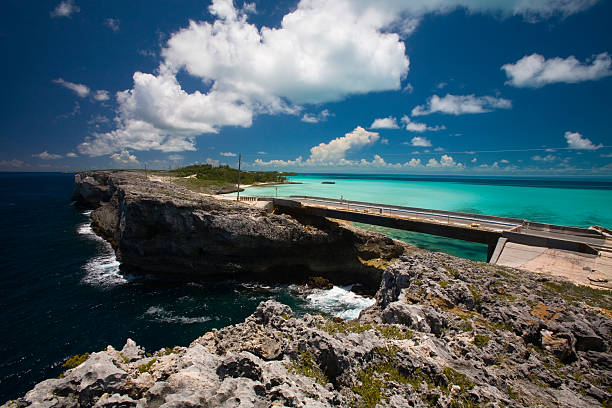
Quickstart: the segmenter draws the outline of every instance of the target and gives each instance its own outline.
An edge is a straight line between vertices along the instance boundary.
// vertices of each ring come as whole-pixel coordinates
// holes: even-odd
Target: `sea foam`
[[[330,315],[348,320],[357,318],[360,312],[366,308],[371,306],[375,303],[374,299],[362,297],[350,291],[352,285],[348,286],[342,287],[335,286],[331,289],[327,290],[323,290],[319,289],[308,295],[306,299],[310,308],[317,310]]]
[[[98,254],[87,261],[83,268],[86,273],[82,280],[83,283],[95,286],[108,287],[123,284],[129,281],[120,273],[120,264],[115,255],[113,248],[107,241],[96,235],[91,226],[91,222],[87,222],[77,226],[77,233],[85,238],[93,240],[98,243]],[[85,211],[84,215],[90,216],[91,211]]]
[[[160,306],[153,306],[148,308],[145,312],[145,316],[151,318],[156,321],[166,323],[175,323],[186,324],[203,323],[212,320],[210,317],[206,316],[194,317],[190,317],[175,315],[171,312],[166,310]]]

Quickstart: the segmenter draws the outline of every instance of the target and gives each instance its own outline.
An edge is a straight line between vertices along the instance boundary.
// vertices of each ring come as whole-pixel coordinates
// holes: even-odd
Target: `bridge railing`
[[[301,196],[291,196],[290,199],[325,204],[331,204],[344,207],[348,210],[356,210],[360,208],[368,210],[372,208],[374,214],[386,215],[391,215],[394,213],[419,215],[423,216],[434,217],[450,222],[450,219],[467,221],[482,222],[508,227],[517,227],[523,225],[525,220],[502,217],[498,217],[466,213],[426,209],[411,207],[406,207],[382,204],[361,202],[357,201],[332,199],[319,197]]]

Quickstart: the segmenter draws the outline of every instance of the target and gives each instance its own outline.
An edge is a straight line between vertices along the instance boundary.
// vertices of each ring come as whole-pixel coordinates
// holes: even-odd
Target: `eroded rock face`
[[[335,283],[363,282],[374,292],[380,281],[381,268],[367,265],[375,258],[381,265],[397,258],[409,247],[381,235],[362,231],[347,225],[340,225],[321,218],[314,220],[298,220],[288,215],[274,214],[242,203],[220,200],[194,192],[173,184],[150,181],[138,173],[87,172],[76,175],[75,197],[79,202],[98,207],[92,212],[93,229],[113,245],[125,269],[173,276],[239,278],[300,282],[312,276],[321,276]]]
[[[120,352],[109,346],[106,351],[94,354],[82,365],[67,372],[64,378],[44,381],[19,400],[10,402],[6,406],[184,407],[329,407],[333,406],[446,407],[512,407],[529,406],[594,407],[608,404],[612,395],[608,387],[612,372],[610,341],[612,295],[608,292],[581,292],[579,287],[554,281],[536,281],[542,276],[459,259],[444,255],[423,252],[400,260],[386,270],[377,298],[377,304],[363,312],[358,320],[349,322],[308,315],[297,319],[288,306],[272,301],[262,302],[243,323],[206,333],[187,347],[161,350],[150,357],[144,357],[142,350],[129,340]]]

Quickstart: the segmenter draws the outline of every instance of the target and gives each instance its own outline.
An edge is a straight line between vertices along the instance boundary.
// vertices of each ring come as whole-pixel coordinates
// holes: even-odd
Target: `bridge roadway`
[[[495,263],[500,256],[506,244],[511,243],[525,246],[547,248],[576,252],[596,257],[603,250],[608,255],[612,254],[612,240],[606,238],[601,232],[589,229],[531,222],[523,219],[427,209],[320,197],[302,196],[291,196],[284,198],[260,197],[256,200],[271,201],[276,208],[289,213],[295,213],[332,218],[429,234],[484,244],[488,246],[487,260]],[[246,200],[255,198],[248,197],[240,198]]]

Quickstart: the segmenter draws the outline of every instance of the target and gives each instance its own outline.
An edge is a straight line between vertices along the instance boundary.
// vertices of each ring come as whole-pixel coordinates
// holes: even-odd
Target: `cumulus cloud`
[[[302,116],[301,121],[308,123],[318,123],[324,121],[328,120],[326,119],[332,114],[326,109],[317,114],[309,114],[307,113]]]
[[[237,155],[236,153],[230,152],[221,152],[220,155],[226,157],[236,157]]]
[[[431,158],[426,165],[426,167],[437,168],[463,168],[464,165],[455,161],[453,157],[448,155],[442,155],[439,161],[434,158]]]
[[[75,158],[79,156],[75,153],[73,152],[69,152],[65,154],[65,157],[71,158]]]
[[[596,145],[593,144],[590,139],[583,137],[580,133],[567,131],[565,134],[565,138],[568,144],[568,147],[572,149],[583,150],[595,150],[604,146],[602,144]]]
[[[62,158],[63,156],[59,154],[52,154],[45,150],[45,151],[42,152],[38,154],[33,154],[32,157],[35,157],[44,160],[54,160]]]
[[[555,155],[554,155],[550,154],[545,156],[538,155],[532,156],[531,159],[535,161],[546,162],[552,162],[558,159],[557,158]]]
[[[424,137],[417,136],[412,138],[410,144],[413,146],[424,147],[428,147],[432,146],[431,141],[428,139]]]
[[[90,88],[85,85],[71,82],[65,80],[61,78],[52,80],[52,82],[60,85],[72,91],[80,97],[83,98],[87,97],[90,93]]]
[[[97,90],[92,96],[94,100],[104,102],[102,101],[106,101],[110,99],[109,92],[105,90]]]
[[[346,155],[349,150],[366,146],[375,143],[379,138],[378,132],[370,132],[358,125],[353,131],[333,140],[328,143],[321,143],[317,146],[311,147],[309,162],[328,163],[337,163],[346,159]]]
[[[18,168],[27,167],[28,165],[22,161],[17,159],[14,159],[10,160],[1,160],[0,163],[0,167],[14,168]]]
[[[114,32],[118,32],[120,29],[120,25],[119,27],[120,22],[118,19],[112,18],[107,18],[104,22],[105,25]]]
[[[80,11],[80,9],[74,2],[74,0],[64,0],[59,3],[54,10],[50,13],[51,17],[70,17],[72,14]]]
[[[417,106],[412,110],[412,115],[417,116],[426,115],[438,112],[442,113],[455,115],[484,113],[489,112],[495,109],[508,109],[512,107],[511,101],[506,99],[490,96],[458,95],[447,94],[446,96],[442,97],[435,95],[429,98],[426,104]]]
[[[505,64],[500,68],[506,72],[509,80],[505,83],[517,87],[524,87],[539,88],[549,84],[562,82],[565,83],[574,83],[592,80],[597,80],[612,75],[612,59],[607,52],[595,56],[583,64],[573,56],[568,57],[564,59],[559,57],[546,59],[541,55],[535,53],[529,56],[525,56],[513,64]]]
[[[376,118],[370,126],[370,129],[399,129],[399,126],[395,117],[389,116],[385,118]]]
[[[133,88],[118,94],[117,128],[107,133],[93,133],[79,148],[80,153],[93,155],[113,153],[124,149],[174,151],[195,149],[195,137],[207,133],[215,133],[222,126],[250,126],[256,114],[298,114],[306,104],[317,104],[338,101],[352,95],[400,89],[409,69],[409,62],[402,36],[413,31],[426,13],[447,13],[462,7],[471,12],[490,12],[502,16],[522,15],[530,19],[572,14],[589,7],[597,0],[544,0],[527,2],[523,0],[499,0],[487,2],[480,0],[418,0],[402,2],[396,0],[364,1],[336,0],[300,0],[294,9],[285,15],[277,27],[259,27],[248,22],[248,15],[256,10],[250,5],[237,9],[231,0],[214,0],[208,9],[211,15],[206,21],[190,21],[188,26],[171,35],[162,51],[162,60],[155,74],[135,72]],[[182,89],[175,77],[181,70],[202,80],[205,91],[189,93]],[[304,119],[312,122],[312,115],[305,115]],[[487,101],[487,105],[495,105],[494,101]]]
[[[205,161],[205,163],[213,166],[214,167],[220,166],[219,165],[219,160],[216,160],[211,158],[207,158]]]
[[[413,132],[419,132],[419,133],[427,131],[437,131],[446,129],[445,125],[439,126],[437,125],[432,127],[425,124],[412,121],[409,116],[405,115],[401,119],[402,124],[403,124],[406,130]]]
[[[124,164],[139,164],[139,161],[138,161],[136,156],[132,154],[127,150],[123,150],[119,153],[117,153],[110,155],[111,159]]]

